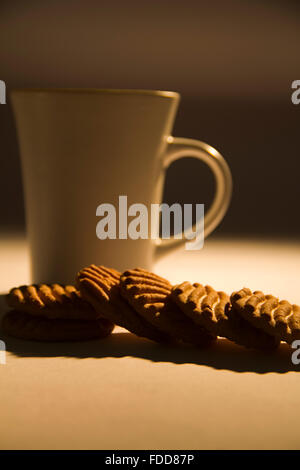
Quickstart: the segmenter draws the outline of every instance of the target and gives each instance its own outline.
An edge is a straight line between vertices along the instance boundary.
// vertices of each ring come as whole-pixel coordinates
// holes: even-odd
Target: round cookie
[[[3,332],[8,335],[17,338],[26,340],[51,342],[74,341],[82,341],[107,337],[112,331],[114,327],[113,323],[104,318],[89,321],[81,320],[50,319],[31,315],[25,312],[13,310],[6,314],[3,318],[1,327]]]
[[[120,295],[120,273],[114,269],[102,266],[90,265],[79,272],[76,279],[76,285],[80,291],[83,298],[87,300],[95,309],[101,315],[109,319],[114,323],[141,337],[144,337],[159,342],[167,342],[172,339],[166,334],[157,329],[144,319],[140,317]]]
[[[295,340],[300,338],[300,306],[291,304],[285,300],[279,301],[279,299],[271,295],[266,295],[260,291],[252,292],[249,288],[244,288],[239,291],[231,293],[231,302],[233,306],[245,320],[249,322],[254,326],[263,330],[267,333],[277,338],[290,344]]]
[[[121,294],[140,316],[159,330],[169,335],[176,340],[196,345],[200,347],[205,347],[211,344],[216,337],[186,316],[171,299],[172,286],[166,279],[142,269],[138,268],[137,269],[129,270],[122,274],[120,284]]]
[[[51,319],[70,319],[93,320],[97,319],[99,315],[91,305],[82,298],[80,292],[73,286],[68,285],[64,286],[57,284],[41,284],[37,285],[22,286],[12,289],[6,297],[7,304],[12,308],[16,310],[25,312],[31,315],[40,316]]]

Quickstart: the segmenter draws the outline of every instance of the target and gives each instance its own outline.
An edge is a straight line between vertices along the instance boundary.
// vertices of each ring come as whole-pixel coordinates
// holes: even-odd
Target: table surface
[[[135,336],[118,327],[110,338],[100,341],[54,344],[26,342],[0,336],[6,343],[6,364],[0,364],[1,385],[0,392],[0,449],[206,449],[281,449],[300,448],[299,428],[300,416],[300,365],[293,365],[291,361],[292,350],[283,343],[277,352],[270,355],[247,350],[221,339],[211,349],[203,351],[188,346],[176,347],[161,346]],[[155,263],[155,271],[176,283],[185,279],[213,285],[216,289],[230,292],[245,286],[264,291],[300,304],[299,276],[300,244],[296,242],[278,242],[270,240],[222,240],[210,238],[200,252],[176,251]],[[4,292],[15,285],[27,283],[29,279],[28,247],[24,238],[10,235],[0,238],[0,259],[1,267],[0,290]],[[1,297],[1,314],[6,311]]]

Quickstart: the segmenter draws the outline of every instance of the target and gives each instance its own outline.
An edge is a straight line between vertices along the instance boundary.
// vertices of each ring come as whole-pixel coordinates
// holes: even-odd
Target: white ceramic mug
[[[110,266],[121,270],[138,266],[151,269],[156,245],[152,240],[112,239],[98,240],[95,229],[97,222],[96,209],[100,203],[110,203],[118,207],[118,195],[128,195],[128,204],[143,203],[148,207],[151,203],[161,203],[165,171],[174,159],[189,156],[196,157],[207,163],[214,173],[216,181],[215,199],[205,217],[205,237],[219,224],[227,209],[231,194],[231,173],[221,154],[208,145],[196,140],[171,137],[172,128],[180,98],[178,93],[172,92],[141,90],[55,89],[22,89],[12,91],[12,100],[17,126],[20,147],[25,199],[26,220],[31,253],[32,281],[72,283],[78,270],[92,263]],[[163,245],[175,244],[178,240],[163,240]]]

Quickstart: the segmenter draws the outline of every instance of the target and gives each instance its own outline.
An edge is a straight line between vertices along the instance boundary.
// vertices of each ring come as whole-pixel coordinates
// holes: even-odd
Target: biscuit
[[[14,309],[18,311],[22,311],[35,316],[42,316],[49,319],[70,319],[93,320],[100,316],[89,303],[82,299],[80,292],[73,286],[68,285],[64,286],[57,284],[40,284],[38,285],[21,286],[17,288],[13,288],[6,297],[7,304]]]
[[[194,344],[200,347],[208,346],[215,338],[215,336],[193,322],[185,316],[171,298],[172,285],[165,279],[140,268],[124,272],[121,276],[120,286],[121,294],[136,311],[140,315],[147,321],[163,332],[178,340],[188,343]]]
[[[214,335],[224,337],[238,344],[248,348],[263,349],[267,350],[276,348],[279,343],[274,337],[254,327],[246,321],[232,308],[229,296],[223,292],[218,292],[209,286],[204,286],[198,283],[190,284],[189,282],[186,282],[174,287],[171,294],[172,298],[185,314],[195,322],[203,327]]]
[[[76,280],[76,284],[81,293],[83,298],[90,302],[97,312],[110,320],[114,323],[141,337],[144,337],[159,342],[169,342],[171,338],[157,329],[138,315],[120,295],[120,273],[114,269],[101,266],[90,265],[90,266],[81,270],[78,274]]]
[[[270,335],[288,343],[292,343],[296,339],[300,339],[300,307],[296,305],[292,305],[288,301],[284,300],[279,301],[279,299],[271,295],[266,295],[260,291],[252,292],[249,288],[244,288],[239,291],[231,293],[231,303],[243,318],[249,322],[254,326],[263,330]]]
[[[112,322],[104,318],[89,321],[81,320],[49,319],[44,317],[34,316],[25,312],[12,310],[3,317],[2,324],[2,331],[8,335],[17,338],[26,340],[55,342],[68,341],[82,341],[107,337],[112,331],[114,326]]]

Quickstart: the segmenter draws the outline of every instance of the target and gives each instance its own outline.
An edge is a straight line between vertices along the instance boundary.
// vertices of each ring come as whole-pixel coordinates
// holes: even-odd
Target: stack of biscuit
[[[170,343],[183,342],[202,347],[210,346],[220,336],[245,347],[263,350],[275,350],[282,340],[290,344],[296,339],[300,339],[300,307],[258,291],[253,292],[246,288],[234,293],[230,296],[223,292],[217,292],[211,287],[196,283],[184,282],[173,287],[169,281],[153,273],[139,268],[126,271],[122,274],[114,269],[101,266],[92,265],[81,270],[76,276],[76,287],[55,285],[25,286],[14,289],[8,294],[8,304],[15,309],[6,315],[3,321],[3,328],[9,334],[23,338],[47,341],[86,339],[105,337],[112,331],[114,323],[139,336],[158,342]]]
[[[112,322],[105,318],[100,317],[90,304],[83,299],[79,291],[73,286],[63,286],[59,284],[39,284],[41,285],[22,286],[11,290],[6,298],[8,305],[13,309],[4,316],[2,323],[2,328],[6,334],[22,339],[40,341],[80,341],[106,337],[110,334],[114,326]]]
[[[99,266],[92,265],[78,272],[75,284],[84,298],[102,315],[119,325],[138,335],[157,341],[183,342],[205,347],[211,344],[219,337],[224,337],[244,347],[265,350],[272,350],[277,348],[282,340],[290,344],[296,339],[300,339],[300,307],[278,299],[272,296],[266,296],[259,291],[252,292],[248,289],[243,289],[229,296],[225,293],[215,291],[212,287],[185,282],[174,287],[164,278],[139,268],[126,271],[122,274],[115,270]]]

